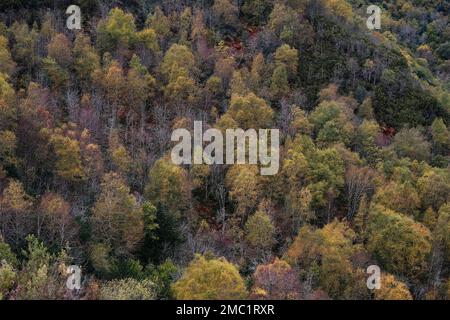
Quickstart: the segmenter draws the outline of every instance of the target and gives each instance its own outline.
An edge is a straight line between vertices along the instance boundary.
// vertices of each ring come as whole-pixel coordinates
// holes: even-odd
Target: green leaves
[[[428,264],[428,259],[431,252],[431,233],[426,227],[408,217],[402,215],[396,212],[381,206],[373,206],[370,210],[368,221],[368,242],[367,247],[369,251],[373,253],[375,258],[390,272],[406,276],[415,281],[417,281],[426,275]]]

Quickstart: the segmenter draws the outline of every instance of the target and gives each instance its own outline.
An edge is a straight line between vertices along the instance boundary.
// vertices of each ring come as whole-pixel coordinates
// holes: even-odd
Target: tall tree
[[[424,226],[407,217],[389,209],[379,206],[373,206],[370,210],[367,227],[368,233],[368,239],[367,248],[381,264],[386,270],[392,273],[406,276],[416,283],[423,277],[428,269],[428,259],[432,248],[431,243],[432,237],[430,231]]]
[[[172,211],[175,213],[181,213],[189,207],[190,193],[190,184],[188,180],[187,172],[181,167],[174,165],[167,159],[159,159],[150,170],[148,176],[148,182],[146,186],[144,194],[146,198],[156,205],[161,205],[167,209]]]
[[[16,65],[11,56],[10,49],[9,51],[7,38],[4,38],[6,37],[0,35],[0,73],[4,73],[10,75],[12,74],[16,67]]]
[[[78,226],[70,211],[70,204],[57,194],[51,193],[47,193],[42,198],[38,210],[39,214],[37,226],[37,237],[43,239],[48,246],[50,248],[57,251],[64,249],[70,249],[77,244]]]
[[[258,128],[270,128],[273,120],[274,114],[273,110],[267,104],[264,100],[258,97],[254,93],[250,93],[244,96],[234,95],[231,97],[230,106],[226,114],[236,121],[239,127],[245,130],[251,128],[257,129]]]
[[[101,244],[103,249],[108,250],[110,255],[106,257],[114,262],[114,259],[126,258],[132,256],[137,249],[144,236],[144,216],[142,208],[137,202],[135,197],[131,194],[129,188],[124,181],[118,174],[113,172],[105,174],[101,187],[101,193],[92,210],[92,215],[90,221],[92,228],[92,240],[94,241],[92,254],[101,249],[96,245]]]
[[[213,300],[220,299],[225,300],[246,298],[247,294],[244,281],[235,266],[223,258],[215,259],[208,259],[203,256],[198,255],[190,264],[181,277],[173,286],[174,294],[177,299],[183,300],[187,299],[198,300]]]
[[[295,300],[300,298],[300,291],[301,287],[298,276],[288,263],[277,258],[271,263],[258,266],[253,276],[254,282],[250,298],[274,300],[282,300],[291,299]]]
[[[34,222],[31,214],[31,210],[33,205],[32,199],[25,191],[22,184],[16,180],[11,180],[7,188],[3,190],[2,196],[0,200],[1,208],[0,221],[1,233],[7,242],[13,246],[13,248],[18,249],[24,242],[26,237],[33,229]]]

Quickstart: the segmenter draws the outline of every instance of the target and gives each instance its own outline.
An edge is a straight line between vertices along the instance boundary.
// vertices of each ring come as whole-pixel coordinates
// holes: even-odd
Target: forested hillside
[[[2,0],[0,4],[0,299],[438,299],[450,299],[450,2],[446,0],[218,0],[52,1]],[[170,159],[172,131],[178,128],[194,129],[193,121],[203,121],[204,128],[280,129],[280,168],[277,175],[261,176],[258,165],[175,165]],[[66,286],[66,268],[72,264],[82,267],[81,289],[72,290]],[[66,8],[73,3],[81,8],[82,30],[68,30]],[[382,9],[381,30],[368,30],[366,8],[373,3]],[[368,290],[366,268],[372,264],[381,268],[381,289]]]

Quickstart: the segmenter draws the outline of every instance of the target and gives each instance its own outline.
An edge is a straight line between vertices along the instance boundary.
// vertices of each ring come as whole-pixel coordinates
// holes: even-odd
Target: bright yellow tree
[[[216,300],[245,299],[247,295],[245,284],[236,267],[224,258],[214,259],[208,259],[198,254],[195,259],[190,264],[182,276],[173,286],[174,294],[177,300]]]

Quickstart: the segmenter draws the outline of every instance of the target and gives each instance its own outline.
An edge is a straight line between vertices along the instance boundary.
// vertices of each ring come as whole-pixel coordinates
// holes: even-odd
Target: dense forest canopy
[[[208,0],[62,1],[2,0],[0,4],[0,299],[450,299],[450,2],[443,0]],[[193,131],[195,121],[203,121],[204,128],[280,129],[280,168],[277,175],[262,176],[257,165],[175,165],[170,158],[172,131],[180,127]],[[81,8],[82,30],[68,30],[66,8],[74,3]],[[81,289],[72,290],[66,286],[68,265],[82,267]],[[381,7],[381,30],[369,30],[366,25],[368,5]],[[371,265],[380,266],[381,289],[368,290],[366,268]]]

